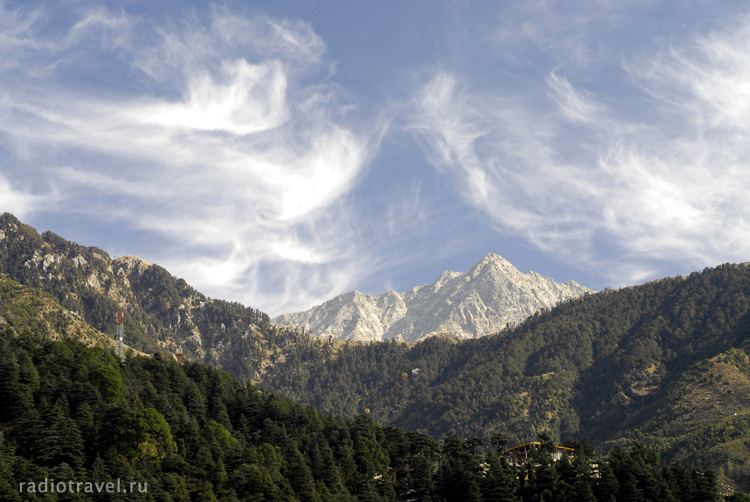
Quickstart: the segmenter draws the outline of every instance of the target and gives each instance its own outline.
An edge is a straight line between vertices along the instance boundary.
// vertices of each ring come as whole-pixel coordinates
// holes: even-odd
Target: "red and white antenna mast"
[[[178,349],[178,350],[179,351],[174,354],[177,360],[178,364],[181,364],[181,358],[183,354],[182,352],[181,345]]]
[[[118,346],[118,354],[120,358],[121,362],[124,362],[124,341],[123,330],[124,316],[122,310],[117,313],[117,333],[116,338]]]

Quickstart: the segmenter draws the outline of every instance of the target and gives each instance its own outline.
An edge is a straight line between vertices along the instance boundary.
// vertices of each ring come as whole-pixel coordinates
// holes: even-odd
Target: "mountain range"
[[[412,342],[438,334],[449,334],[463,338],[474,338],[497,332],[509,324],[517,324],[538,311],[548,309],[560,302],[593,292],[572,280],[562,285],[533,271],[524,275],[509,262],[498,255],[490,253],[465,273],[446,271],[432,284],[416,287],[405,293],[390,291],[375,296],[353,291],[336,297],[307,311],[279,316],[271,320],[276,324],[298,327],[311,334],[348,340],[369,341],[395,340]]]
[[[363,343],[310,336],[293,327],[278,327],[262,312],[239,304],[208,298],[159,266],[131,256],[113,259],[100,248],[80,246],[50,232],[40,234],[6,212],[0,219],[0,329],[21,336],[29,329],[106,348],[111,347],[116,310],[125,310],[126,342],[136,351],[169,356],[181,347],[185,361],[199,361],[230,372],[242,380],[258,383],[263,389],[281,392],[322,412],[347,417],[368,415],[378,422],[427,433],[438,439],[455,430],[461,437],[490,439],[499,432],[518,445],[544,433],[557,442],[586,439],[602,452],[615,446],[640,444],[655,447],[664,459],[699,469],[714,468],[722,480],[749,492],[750,482],[750,266],[725,264],[683,277],[667,278],[638,286],[580,296],[538,311],[516,326],[508,323],[494,334],[469,339],[437,335],[412,344],[395,340]],[[445,275],[442,289],[459,274]],[[20,288],[11,279],[37,291]],[[499,262],[492,254],[483,261]]]
[[[112,350],[103,350],[101,336],[45,293],[0,276],[0,501],[46,500],[54,489],[54,500],[113,500],[112,492],[129,493],[125,498],[139,500],[238,502],[267,500],[323,502],[346,501],[514,501],[607,502],[623,500],[720,502],[719,487],[714,473],[656,462],[656,453],[650,448],[615,448],[605,456],[597,456],[586,443],[568,442],[560,449],[542,434],[542,447],[531,453],[531,461],[518,464],[519,453],[504,452],[504,439],[498,435],[495,448],[480,449],[477,441],[449,434],[439,442],[424,434],[376,424],[367,412],[352,419],[323,415],[284,396],[246,384],[221,371],[194,361],[178,363],[157,352],[151,357],[128,357],[121,362]],[[558,451],[575,452],[570,462],[553,461]]]
[[[604,291],[564,302],[548,311],[536,313],[521,324],[481,338],[460,341],[454,337],[432,337],[415,344],[390,342],[343,345],[332,357],[313,347],[300,347],[264,375],[263,386],[284,393],[323,412],[351,416],[369,412],[377,421],[441,437],[453,430],[463,437],[481,437],[489,441],[494,433],[501,433],[515,443],[523,443],[539,431],[559,439],[584,439],[605,451],[616,445],[650,445],[660,450],[663,459],[702,469],[715,468],[723,479],[750,491],[750,266],[727,264],[683,277],[668,278],[633,287]]]

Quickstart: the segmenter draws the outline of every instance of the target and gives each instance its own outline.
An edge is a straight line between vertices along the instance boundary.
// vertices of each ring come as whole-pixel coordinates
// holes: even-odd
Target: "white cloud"
[[[16,171],[43,173],[63,196],[58,209],[85,212],[89,217],[126,222],[128,227],[148,231],[169,243],[160,264],[213,295],[234,298],[276,314],[306,307],[337,294],[372,269],[372,261],[358,239],[357,216],[347,197],[378,147],[384,126],[359,124],[337,86],[316,80],[317,72],[330,73],[323,42],[306,23],[241,17],[217,8],[206,23],[190,17],[177,25],[152,25],[99,9],[83,13],[67,32],[59,35],[61,45],[70,45],[54,55],[72,65],[86,48],[82,34],[99,26],[120,33],[116,43],[101,44],[99,58],[110,58],[113,50],[129,66],[130,78],[122,92],[113,87],[80,92],[60,78],[40,79],[33,75],[25,77],[23,88],[0,84],[6,119],[0,125],[4,147],[11,152]],[[31,202],[0,183],[0,196],[9,210],[23,213]],[[4,33],[17,39],[33,38],[32,22],[25,33]],[[27,156],[20,155],[23,145],[32,145]],[[48,47],[32,49],[49,55]]]
[[[249,64],[246,60],[224,62],[221,76],[226,78],[227,84],[217,83],[209,73],[192,76],[188,86],[187,95],[184,101],[176,103],[153,104],[134,111],[133,115],[139,115],[147,122],[170,127],[198,130],[219,130],[241,135],[255,133],[281,126],[289,117],[286,108],[286,94],[287,80],[284,70],[278,62],[258,65]]]
[[[750,49],[750,35],[748,31],[750,16],[746,15],[736,22],[735,26],[703,36],[696,37],[686,45],[674,47],[652,58],[633,61],[625,65],[625,69],[642,82],[643,88],[656,97],[658,106],[682,119],[689,118],[698,126],[707,130],[720,128],[737,129],[750,125],[750,64],[747,59]]]
[[[20,218],[28,217],[34,209],[38,209],[41,204],[49,204],[53,198],[53,194],[49,194],[45,197],[41,197],[15,190],[7,180],[0,173],[0,213],[9,212]]]
[[[467,98],[462,93],[454,76],[445,72],[439,71],[424,87],[418,96],[416,105],[419,111],[419,119],[411,124],[410,129],[419,133],[429,144],[429,153],[435,166],[442,169],[454,170],[460,172],[461,190],[473,205],[484,206],[489,202],[488,189],[492,187],[487,183],[486,174],[475,150],[477,140],[485,134],[481,127],[481,117],[467,102]]]
[[[305,308],[351,288],[381,270],[404,270],[412,260],[458,253],[475,244],[464,237],[479,234],[477,211],[486,214],[501,235],[513,235],[582,268],[592,269],[620,284],[654,276],[665,262],[696,268],[728,260],[747,261],[750,215],[745,203],[749,180],[750,40],[747,19],[705,36],[673,37],[668,49],[628,31],[639,22],[628,7],[607,4],[568,9],[553,1],[517,3],[498,16],[476,16],[462,7],[473,25],[451,24],[445,31],[460,38],[450,57],[439,56],[413,99],[371,117],[334,80],[336,67],[324,42],[307,22],[237,14],[226,8],[200,9],[179,19],[142,18],[98,7],[56,18],[52,7],[0,11],[0,202],[16,213],[76,213],[85,221],[117,223],[127,235],[155,242],[160,254],[146,256],[213,296],[236,299],[274,314]],[[367,170],[392,122],[400,125],[406,112],[407,131],[420,142],[437,176],[427,176],[414,159],[394,158],[375,194],[361,180],[373,181],[378,173]],[[399,128],[388,139],[409,151]],[[123,253],[138,252],[138,242],[122,243]],[[460,198],[439,192],[446,186],[454,187]]]
[[[454,176],[464,201],[486,212],[502,232],[523,236],[533,244],[580,267],[595,270],[620,285],[644,279],[668,262],[696,268],[728,261],[746,261],[750,251],[750,207],[746,203],[750,183],[750,21],[745,17],[734,27],[705,36],[695,36],[688,44],[625,63],[623,68],[606,68],[630,88],[626,95],[610,95],[607,88],[585,89],[563,76],[564,66],[549,72],[544,81],[546,93],[539,84],[516,88],[501,85],[497,90],[473,89],[470,76],[459,77],[446,66],[436,69],[415,96],[411,126],[436,169]],[[639,113],[649,120],[635,119],[629,108],[649,111]]]
[[[134,21],[123,13],[114,14],[103,7],[86,11],[82,18],[71,27],[65,44],[58,46],[58,50],[79,44],[86,39],[95,37],[97,43],[105,46],[108,51],[128,44],[132,35],[131,29]]]
[[[553,71],[547,78],[546,82],[551,91],[550,95],[556,101],[564,115],[572,122],[579,122],[583,124],[596,125],[601,125],[607,112],[606,107],[598,102],[587,93],[582,93],[576,90],[566,78],[557,76]]]

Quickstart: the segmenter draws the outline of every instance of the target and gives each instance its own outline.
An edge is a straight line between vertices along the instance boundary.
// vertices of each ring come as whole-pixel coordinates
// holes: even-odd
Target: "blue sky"
[[[575,280],[594,289],[630,285],[728,262],[750,261],[750,13],[746,2],[423,2],[120,2],[5,2],[0,3],[0,211],[9,211],[41,231],[49,229],[78,243],[99,246],[114,256],[132,254],[161,265],[212,297],[238,301],[275,315],[304,309],[355,288],[371,294],[433,282],[444,269],[464,271],[490,251],[502,255],[525,273],[531,269],[560,281]]]

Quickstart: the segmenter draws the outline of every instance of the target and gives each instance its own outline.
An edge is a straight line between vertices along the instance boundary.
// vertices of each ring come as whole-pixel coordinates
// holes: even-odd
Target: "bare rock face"
[[[533,272],[524,275],[506,260],[495,254],[489,254],[466,273],[446,271],[433,284],[416,287],[405,293],[390,291],[374,296],[355,291],[344,294],[304,312],[282,315],[272,320],[276,324],[303,328],[307,332],[322,336],[363,341],[395,339],[406,341],[416,341],[432,335],[446,333],[466,338],[479,337],[500,331],[509,323],[518,323],[540,310],[550,308],[561,301],[580,296],[593,291],[573,281],[562,284]]]

